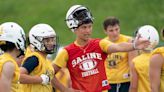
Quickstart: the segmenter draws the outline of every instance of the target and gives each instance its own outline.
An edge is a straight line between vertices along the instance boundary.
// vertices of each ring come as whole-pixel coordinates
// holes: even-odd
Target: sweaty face
[[[110,26],[110,24],[105,31],[111,41],[115,41],[119,39],[120,29],[119,25]]]
[[[44,37],[43,42],[47,51],[49,52],[53,52],[56,44],[56,38],[54,37],[47,37],[49,38],[45,38]]]
[[[75,30],[75,34],[76,34],[78,39],[84,40],[87,41],[90,37],[92,33],[92,23],[87,23],[89,24],[83,24],[80,26]]]

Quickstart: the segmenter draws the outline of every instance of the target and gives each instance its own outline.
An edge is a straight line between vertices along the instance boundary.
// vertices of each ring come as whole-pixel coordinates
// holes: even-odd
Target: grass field
[[[56,31],[60,39],[60,43],[61,45],[65,45],[73,41],[75,37],[72,32],[68,29],[64,20],[65,18],[66,13],[70,6],[76,4],[81,4],[87,6],[91,11],[95,19],[94,22],[93,32],[93,36],[91,37],[98,38],[102,38],[106,35],[103,32],[102,21],[108,16],[115,16],[119,18],[121,22],[121,33],[129,35],[132,35],[135,30],[140,26],[147,24],[153,25],[160,31],[163,26],[164,28],[164,1],[162,0],[0,0],[0,23],[2,23],[8,21],[14,21],[18,23],[25,29],[25,30],[27,34],[31,27],[37,23],[47,23],[51,25]],[[162,40],[159,45],[163,45]]]

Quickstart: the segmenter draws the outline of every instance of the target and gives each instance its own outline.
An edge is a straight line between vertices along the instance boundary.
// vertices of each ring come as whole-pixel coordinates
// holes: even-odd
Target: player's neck
[[[89,40],[90,39],[86,40],[76,39],[75,42],[75,44],[80,45],[78,46],[82,47],[88,44]]]
[[[109,41],[113,42],[117,42],[118,41],[120,37],[119,36],[116,38],[112,38],[108,37]]]
[[[45,59],[47,57],[47,53],[39,51],[39,52]]]
[[[143,50],[144,53],[151,53],[151,50]]]
[[[10,51],[5,52],[9,54],[16,60],[18,55],[19,55],[19,50],[15,49],[14,49]]]

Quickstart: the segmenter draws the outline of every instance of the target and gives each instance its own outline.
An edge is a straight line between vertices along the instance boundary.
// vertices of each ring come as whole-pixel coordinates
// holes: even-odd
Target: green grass
[[[104,19],[108,16],[115,16],[119,18],[121,23],[121,33],[129,35],[132,35],[135,30],[140,26],[147,24],[153,25],[158,29],[156,30],[161,30],[162,27],[164,27],[164,1],[162,0],[0,0],[0,23],[2,23],[8,21],[13,21],[18,23],[23,27],[27,34],[28,34],[28,32],[32,26],[38,23],[47,23],[51,25],[54,28],[60,39],[60,44],[64,45],[68,44],[74,40],[75,36],[67,27],[65,21],[64,21],[66,13],[70,6],[74,5],[75,4],[81,4],[87,6],[91,11],[95,19],[94,22],[93,33],[92,37],[97,38],[103,38],[105,35],[103,31],[102,23]],[[160,44],[161,45],[163,45],[162,40]]]

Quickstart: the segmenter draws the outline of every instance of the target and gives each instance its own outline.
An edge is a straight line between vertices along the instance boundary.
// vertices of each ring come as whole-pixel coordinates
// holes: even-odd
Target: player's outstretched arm
[[[122,43],[109,45],[107,53],[108,51],[108,53],[121,52],[125,52],[135,50],[140,50],[144,49],[148,47],[150,43],[149,40],[141,38],[142,37],[137,37],[132,43],[128,42],[124,42]]]

